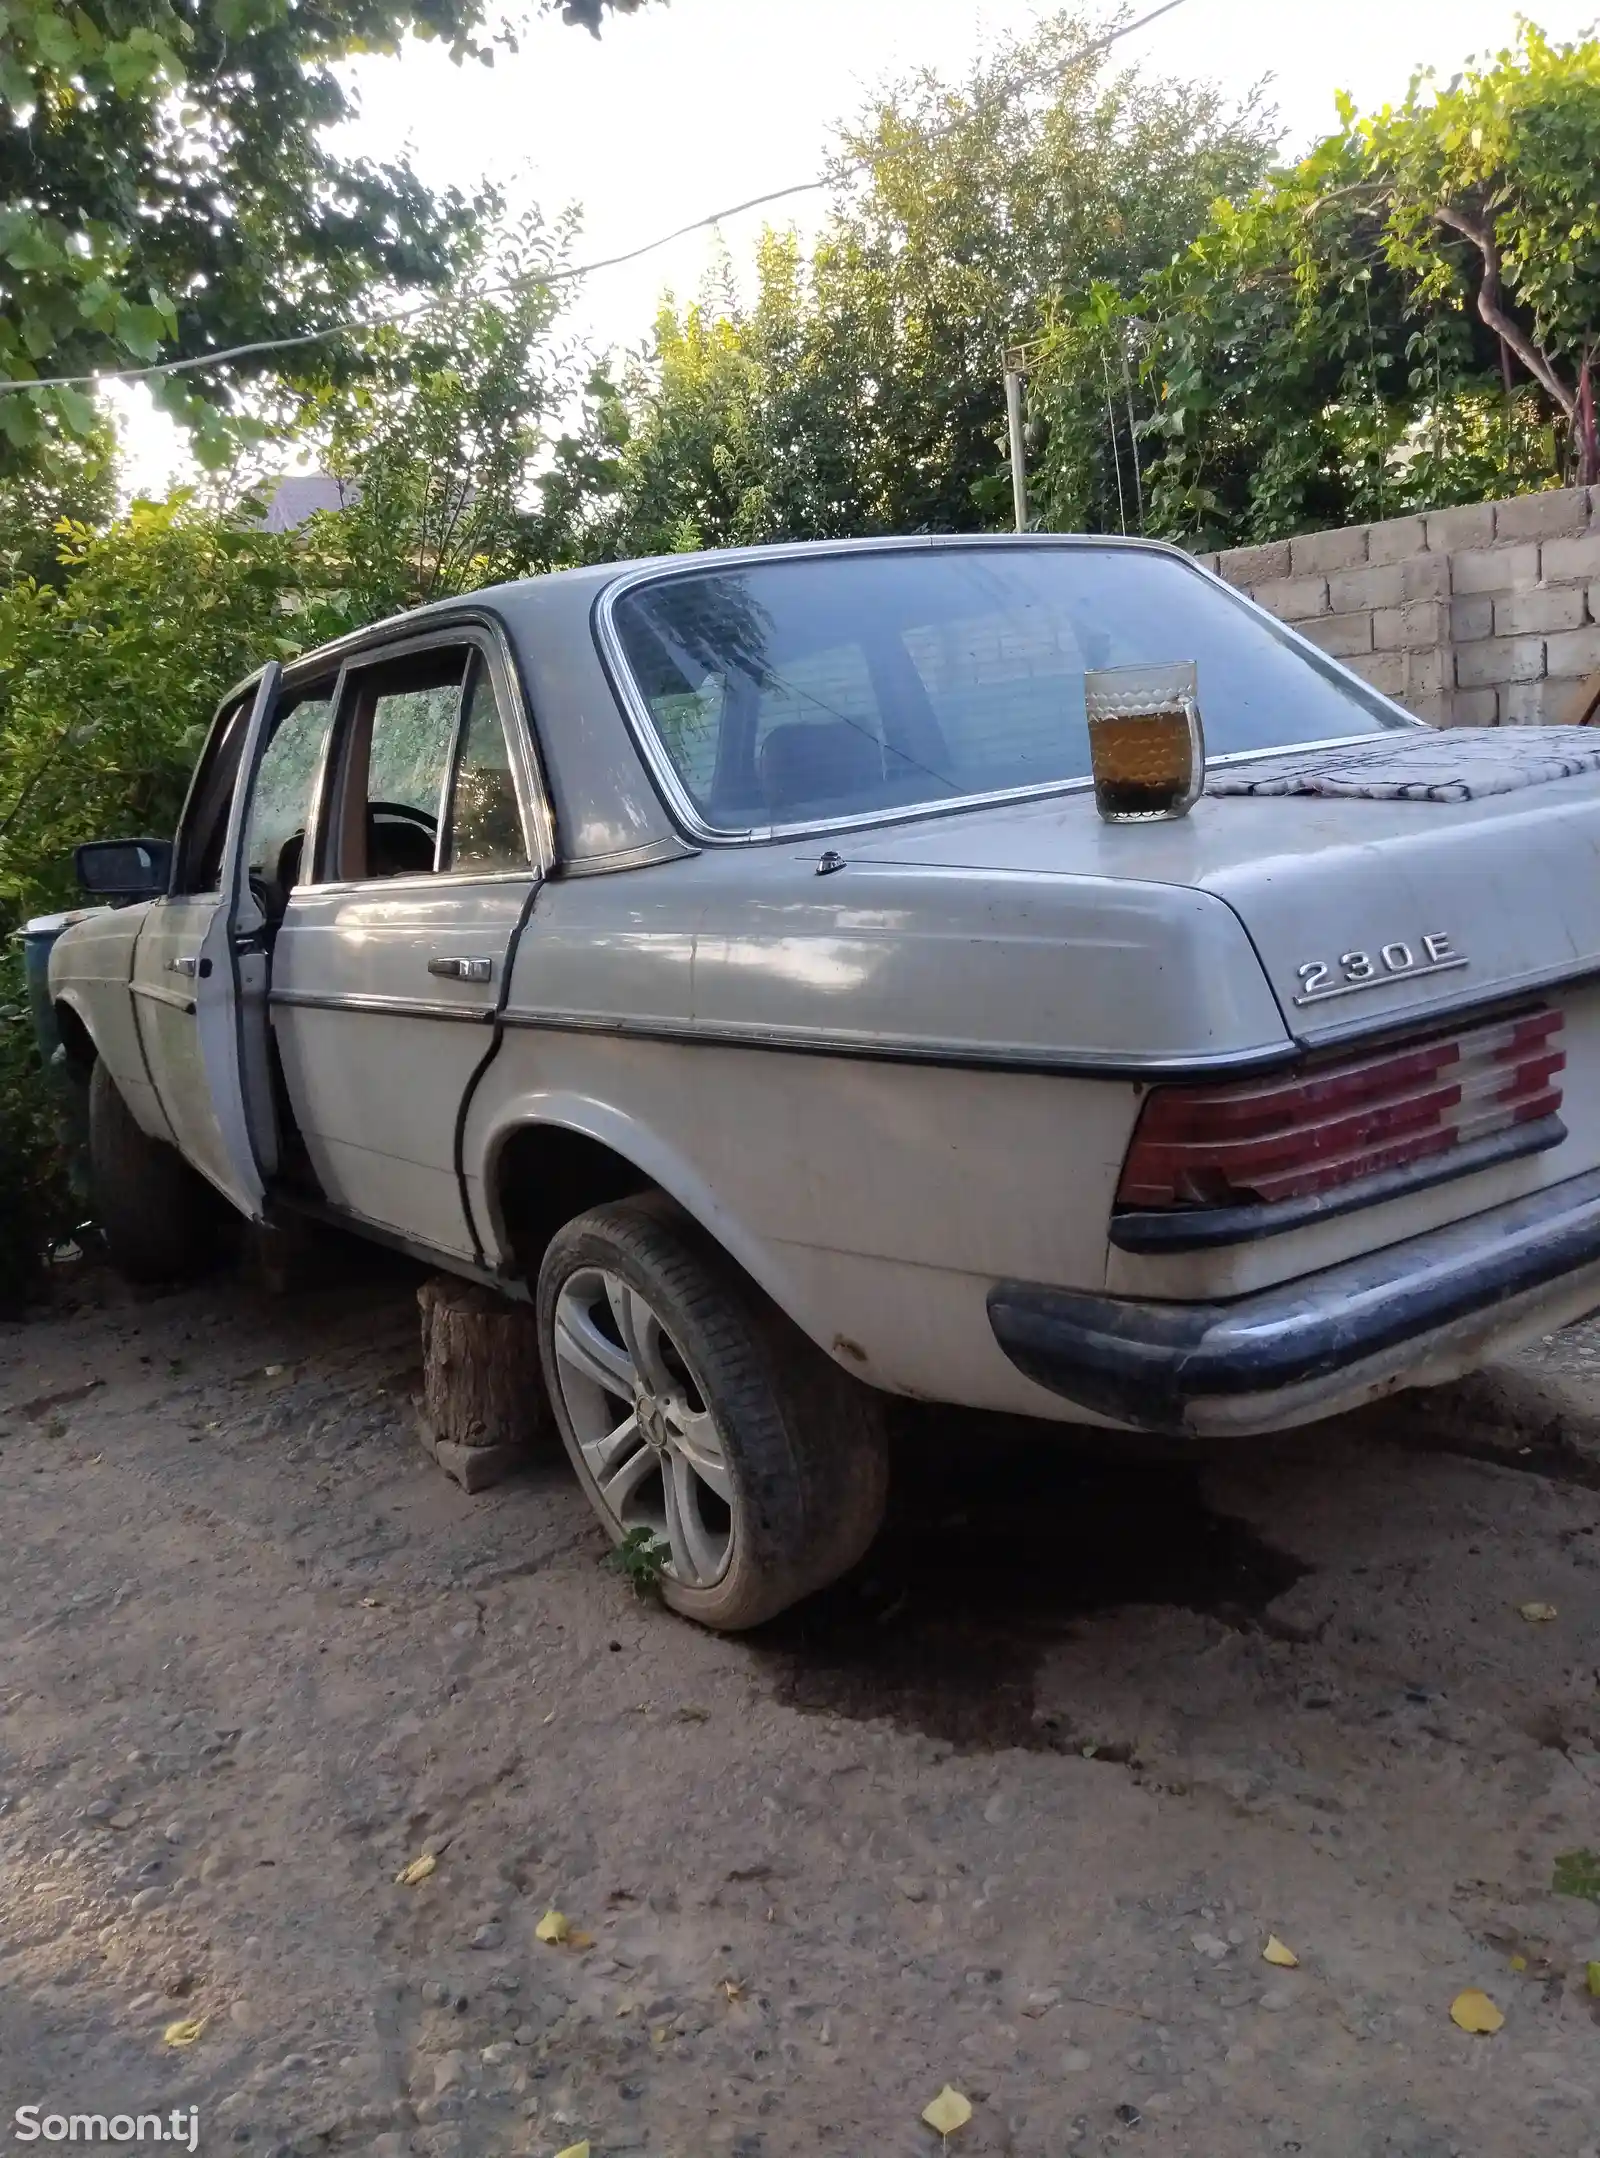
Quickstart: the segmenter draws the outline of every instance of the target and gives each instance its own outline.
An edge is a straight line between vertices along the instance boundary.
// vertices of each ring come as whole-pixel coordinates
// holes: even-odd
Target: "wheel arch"
[[[610,1105],[590,1097],[554,1094],[513,1104],[489,1134],[483,1152],[482,1184],[494,1237],[506,1259],[531,1282],[550,1240],[566,1222],[596,1206],[649,1189],[659,1189],[684,1210],[803,1330],[810,1331],[795,1305],[792,1286],[770,1245],[729,1212],[700,1173],[652,1129]]]
[[[100,1052],[87,1018],[76,997],[70,991],[60,991],[53,1000],[53,1011],[58,1035],[68,1063],[81,1075],[86,1076],[99,1057]]]

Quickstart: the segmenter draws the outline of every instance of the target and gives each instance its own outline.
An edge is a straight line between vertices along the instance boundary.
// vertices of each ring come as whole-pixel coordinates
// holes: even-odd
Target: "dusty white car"
[[[1310,1421],[1403,1384],[1436,1382],[1600,1304],[1600,1097],[1566,1073],[1600,1068],[1600,738],[1574,729],[1439,737],[1173,550],[1141,543],[1007,537],[790,546],[582,570],[484,592],[389,622],[244,683],[219,710],[174,842],[97,843],[79,861],[87,888],[126,901],[61,936],[49,979],[68,1052],[92,1072],[93,1174],[112,1253],[134,1273],[170,1275],[204,1256],[212,1189],[246,1217],[328,1217],[536,1303],[548,1383],[578,1476],[612,1537],[645,1525],[668,1543],[668,1599],[711,1626],[749,1626],[848,1568],[871,1540],[885,1498],[884,1395],[1164,1433],[1249,1433]],[[1088,780],[1085,671],[1154,659],[1194,663],[1210,756],[1207,792],[1181,822],[1106,823]]]

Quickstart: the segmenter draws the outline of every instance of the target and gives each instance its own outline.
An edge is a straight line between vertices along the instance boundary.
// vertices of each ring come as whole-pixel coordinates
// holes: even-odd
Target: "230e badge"
[[[1341,953],[1335,961],[1309,960],[1296,967],[1301,989],[1294,999],[1296,1007],[1382,987],[1396,980],[1464,968],[1470,961],[1456,950],[1448,933],[1426,933],[1414,943],[1403,940],[1388,941],[1375,952],[1356,950]]]

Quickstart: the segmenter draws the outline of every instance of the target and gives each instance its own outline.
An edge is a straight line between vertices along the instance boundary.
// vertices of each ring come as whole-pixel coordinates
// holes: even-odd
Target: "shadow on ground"
[[[942,1413],[907,1416],[896,1436],[894,1495],[885,1529],[864,1564],[843,1582],[751,1637],[759,1655],[777,1665],[779,1698],[802,1711],[864,1719],[884,1717],[965,1750],[1079,1751],[1083,1741],[1060,1720],[1035,1711],[1034,1674],[1042,1658],[1082,1617],[1128,1604],[1181,1608],[1245,1628],[1304,1573],[1305,1566],[1205,1500],[1200,1463],[1145,1454],[1117,1460],[1055,1425]],[[1125,1760],[1127,1750],[1112,1747],[1098,1757]]]

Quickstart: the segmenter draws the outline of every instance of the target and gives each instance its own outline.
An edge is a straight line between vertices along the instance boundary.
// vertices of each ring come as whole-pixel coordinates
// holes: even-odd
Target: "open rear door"
[[[220,901],[204,934],[195,964],[194,1007],[204,1079],[215,1114],[220,1149],[212,1175],[235,1206],[254,1221],[264,1218],[266,1188],[278,1165],[279,1142],[271,1079],[268,1006],[269,955],[265,913],[250,884],[246,863],[246,836],[250,807],[277,700],[281,669],[275,661],[265,668],[249,712],[226,829],[220,880]]]

